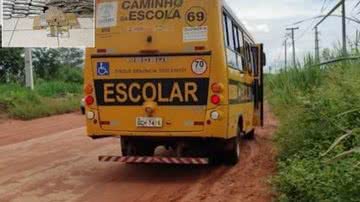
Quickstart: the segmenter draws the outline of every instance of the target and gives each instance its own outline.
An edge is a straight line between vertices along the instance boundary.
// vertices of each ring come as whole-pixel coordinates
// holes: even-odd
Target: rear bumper
[[[113,133],[109,132],[104,132],[101,134],[88,134],[89,137],[93,139],[97,139],[109,137],[115,138],[126,137],[143,138],[141,137],[152,138],[216,138],[227,139],[227,137],[226,133],[224,134],[212,133],[208,133],[204,131],[201,131],[197,132],[119,132]]]
[[[141,157],[131,156],[127,157],[119,156],[99,156],[98,160],[100,161],[98,162],[118,163],[139,164],[163,164],[192,165],[204,165],[209,164],[209,159],[207,158],[188,158],[168,157]]]

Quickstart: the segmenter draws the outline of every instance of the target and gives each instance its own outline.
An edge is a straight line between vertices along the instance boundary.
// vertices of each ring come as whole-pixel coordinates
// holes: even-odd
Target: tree
[[[24,50],[21,48],[0,48],[0,82],[8,82],[23,83],[24,81]]]
[[[40,48],[36,48],[38,49],[33,49],[33,65],[36,76],[43,79],[47,80],[51,80],[53,77],[57,75],[61,66],[61,55],[58,49]]]
[[[84,61],[83,56],[84,54],[83,49],[71,48],[60,48],[56,49],[42,48],[33,49],[33,63],[35,74],[38,78],[48,80],[52,80],[56,79],[74,81],[82,81],[82,73],[81,68]]]
[[[82,67],[84,61],[83,56],[84,56],[84,52],[83,49],[75,48],[61,48],[57,50],[59,50],[61,57],[61,63],[64,65],[71,67]]]

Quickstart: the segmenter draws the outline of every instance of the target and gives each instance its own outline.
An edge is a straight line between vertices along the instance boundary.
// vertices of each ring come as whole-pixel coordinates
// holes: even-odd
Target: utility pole
[[[287,39],[285,39],[284,44],[284,45],[285,51],[284,49],[285,57],[285,71],[287,71]]]
[[[295,30],[298,30],[299,28],[300,27],[297,27],[293,28],[288,28],[285,30],[291,31],[292,44],[293,54],[293,64],[294,68],[297,68],[296,62],[296,58],[295,45]]]
[[[30,48],[25,48],[25,75],[26,87],[30,88],[32,91],[34,88],[33,74],[32,57],[32,49]]]
[[[347,44],[346,35],[347,37],[346,32],[346,7],[345,0],[343,0],[342,3],[342,35],[343,41],[342,39],[343,43],[343,56],[346,56],[347,54]]]
[[[316,63],[320,63],[320,57],[319,42],[319,35],[318,28],[316,25],[315,30],[315,61]]]
[[[360,33],[358,29],[356,32],[356,36],[355,47],[358,52],[360,40]]]
[[[342,40],[343,46],[342,55],[345,56],[347,55],[347,51],[346,36],[346,7],[345,0],[340,0],[336,5],[336,6],[331,9],[328,14],[323,17],[315,26],[315,28],[319,26],[324,20],[330,16],[341,6],[342,6]]]

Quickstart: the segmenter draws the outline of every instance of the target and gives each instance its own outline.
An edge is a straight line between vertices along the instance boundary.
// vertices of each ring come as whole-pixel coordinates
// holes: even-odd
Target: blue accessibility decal
[[[109,62],[98,62],[97,65],[97,75],[100,76],[109,76],[110,74],[110,66]]]

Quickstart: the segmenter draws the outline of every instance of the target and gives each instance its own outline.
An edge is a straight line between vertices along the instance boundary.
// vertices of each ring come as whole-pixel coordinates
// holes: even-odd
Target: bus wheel
[[[230,139],[227,144],[226,147],[224,158],[224,163],[227,165],[235,165],[239,162],[240,158],[240,152],[239,137],[235,137],[235,138]]]
[[[244,138],[248,140],[252,140],[255,139],[255,129],[252,129],[252,130],[244,135]]]

